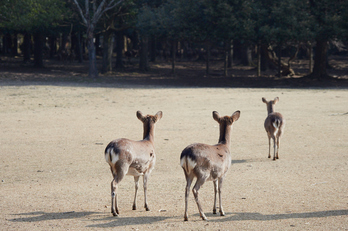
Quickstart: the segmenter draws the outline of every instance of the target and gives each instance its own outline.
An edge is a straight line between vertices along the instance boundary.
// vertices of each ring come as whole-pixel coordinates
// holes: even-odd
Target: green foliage
[[[58,0],[7,0],[1,2],[5,3],[1,6],[2,17],[2,21],[0,27],[18,31],[42,31],[48,28],[58,26],[60,22],[64,19],[65,15],[68,11],[65,7],[65,2]]]

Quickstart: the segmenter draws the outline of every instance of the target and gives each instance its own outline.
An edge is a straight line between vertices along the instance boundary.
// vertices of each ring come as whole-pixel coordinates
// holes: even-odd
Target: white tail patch
[[[194,169],[197,164],[197,163],[188,157],[187,156],[183,158],[180,161],[180,163],[181,167],[185,169],[185,170],[188,174]]]
[[[105,158],[107,163],[112,164],[110,163],[115,164],[119,159],[119,155],[115,153],[113,148],[109,148],[106,152],[105,154]],[[111,161],[110,159],[111,156]]]
[[[280,124],[279,120],[275,120],[272,124],[273,124],[274,128],[278,129]]]

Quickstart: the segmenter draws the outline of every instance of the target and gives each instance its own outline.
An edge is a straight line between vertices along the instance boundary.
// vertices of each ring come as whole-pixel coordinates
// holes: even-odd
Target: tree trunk
[[[12,54],[14,56],[18,56],[18,35],[16,32],[13,37],[13,43],[12,41],[13,45]]]
[[[144,35],[145,36],[142,36],[140,41],[141,43],[140,53],[139,68],[142,71],[149,71],[148,56],[148,37]]]
[[[152,62],[156,62],[156,40],[155,36],[152,36],[150,42],[150,61]]]
[[[31,51],[31,35],[29,33],[25,32],[24,35],[23,48],[22,53],[23,51],[23,61],[26,62],[30,61]]]
[[[233,66],[233,61],[234,51],[233,40],[230,40],[228,43],[229,48],[228,49],[228,68],[232,68]]]
[[[116,31],[116,59],[115,68],[120,70],[124,69],[123,60],[124,41],[124,36],[122,31],[118,31],[117,33]]]
[[[317,39],[316,42],[316,50],[314,60],[314,64],[313,71],[311,75],[311,78],[318,79],[318,80],[325,79],[329,78],[329,75],[327,73],[327,64],[326,66],[327,58],[327,43],[328,41],[324,39]]]
[[[206,55],[207,53],[206,62],[206,76],[209,76],[210,70],[210,47],[211,49],[210,44],[208,41],[206,44]]]
[[[176,57],[177,43],[176,41],[172,41],[172,75],[175,75],[175,71]]]
[[[87,32],[88,37],[88,41],[87,48],[88,46],[89,64],[89,78],[94,78],[92,79],[98,78],[98,73],[96,61],[96,54],[95,45],[93,41],[94,38],[92,30]]]
[[[83,43],[81,43],[81,32],[78,32],[77,35],[77,43],[76,52],[77,58],[79,63],[82,63],[83,59],[82,48]]]
[[[113,33],[109,30],[108,30],[104,33],[103,44],[103,54],[102,69],[102,73],[111,72],[112,70],[112,55],[110,58],[110,52],[109,54],[110,49],[111,51],[113,50],[112,35]]]
[[[34,66],[40,68],[44,67],[43,66],[43,43],[44,39],[43,35],[39,32],[36,32],[34,35]]]
[[[278,77],[281,77],[282,73],[282,69],[281,58],[281,44],[278,44]]]
[[[309,57],[309,74],[311,74],[313,70],[313,64],[312,66],[313,56],[313,51],[312,44],[313,43],[309,42],[308,52],[309,56],[308,59]]]
[[[259,42],[257,45],[257,77],[260,77],[261,75],[261,45]]]
[[[228,75],[228,67],[230,63],[229,64],[229,59],[231,52],[230,54],[231,50],[231,46],[230,42],[226,42],[225,45],[225,51],[224,66],[224,76],[227,77]]]

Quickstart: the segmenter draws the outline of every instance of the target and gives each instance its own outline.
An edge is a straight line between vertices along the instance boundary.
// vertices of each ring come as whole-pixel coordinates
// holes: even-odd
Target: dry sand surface
[[[336,89],[297,89],[169,88],[88,84],[61,84],[15,83],[0,85],[0,205],[0,230],[225,230],[348,230],[348,91]],[[182,149],[195,141],[214,145],[218,141],[219,129],[212,116],[214,109],[222,115],[230,115],[237,110],[241,110],[241,117],[234,125],[232,133],[232,165],[225,179],[222,192],[224,209],[227,215],[223,217],[212,213],[213,201],[213,183],[208,181],[200,191],[200,196],[208,221],[201,221],[192,193],[189,200],[189,222],[183,222],[185,181],[179,159]],[[150,177],[148,189],[148,198],[151,211],[147,212],[143,209],[143,196],[142,183],[138,195],[138,210],[132,211],[134,188],[133,177],[128,176],[120,183],[118,192],[120,216],[114,218],[110,212],[110,183],[113,178],[104,157],[104,149],[112,139],[124,137],[140,141],[142,137],[142,124],[136,117],[136,110],[140,110],[145,114],[153,114],[162,109],[164,117],[157,123],[155,140],[157,160],[156,166]],[[266,116],[266,107],[261,98],[271,99],[277,96],[281,99],[275,109],[282,113],[287,121],[280,148],[279,161],[268,159],[268,140],[262,124]]]

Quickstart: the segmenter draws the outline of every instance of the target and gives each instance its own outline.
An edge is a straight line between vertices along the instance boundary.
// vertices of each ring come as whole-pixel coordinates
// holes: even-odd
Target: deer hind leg
[[[279,154],[280,142],[280,138],[278,135],[277,140],[277,146],[276,159],[279,159],[278,152]]]
[[[222,198],[221,194],[223,181],[223,177],[219,179],[218,185],[219,201],[219,207],[220,205],[219,211],[221,216],[225,216],[225,214],[223,210],[222,202]]]
[[[200,215],[200,216],[203,220],[207,220],[207,219],[202,209],[202,207],[199,201],[198,194],[198,192],[200,188],[204,183],[206,180],[206,178],[197,178],[197,180],[192,190],[195,198],[196,204],[197,204]]]
[[[147,173],[145,173],[143,177],[143,181],[144,195],[144,208],[147,210],[145,211],[150,211],[149,207],[147,203],[147,182],[149,174]]]
[[[117,203],[117,187],[116,178],[115,176],[111,183],[111,212],[113,215],[114,216],[118,216],[119,213]]]
[[[269,153],[268,158],[271,158],[270,152],[271,148],[271,136],[269,132],[267,132],[269,144]]]
[[[216,214],[216,208],[217,198],[218,184],[217,180],[215,180],[214,182],[213,180],[214,188],[214,203],[213,210],[213,214]]]
[[[186,182],[185,195],[185,208],[184,217],[184,221],[188,221],[188,199],[191,185],[194,177],[193,176],[189,176],[185,171]]]
[[[277,146],[277,138],[276,137],[272,137],[274,146],[274,149],[273,160],[276,160]]]
[[[113,215],[114,216],[118,216],[119,212],[117,202],[117,187],[118,183],[122,180],[125,174],[123,171],[120,171],[116,173],[113,173],[113,176],[114,178],[111,183],[111,212]],[[114,171],[111,168],[112,172]]]
[[[136,210],[136,203],[137,193],[139,185],[139,178],[141,177],[137,176],[134,176],[135,188],[135,193],[134,197],[133,208],[131,209]]]

